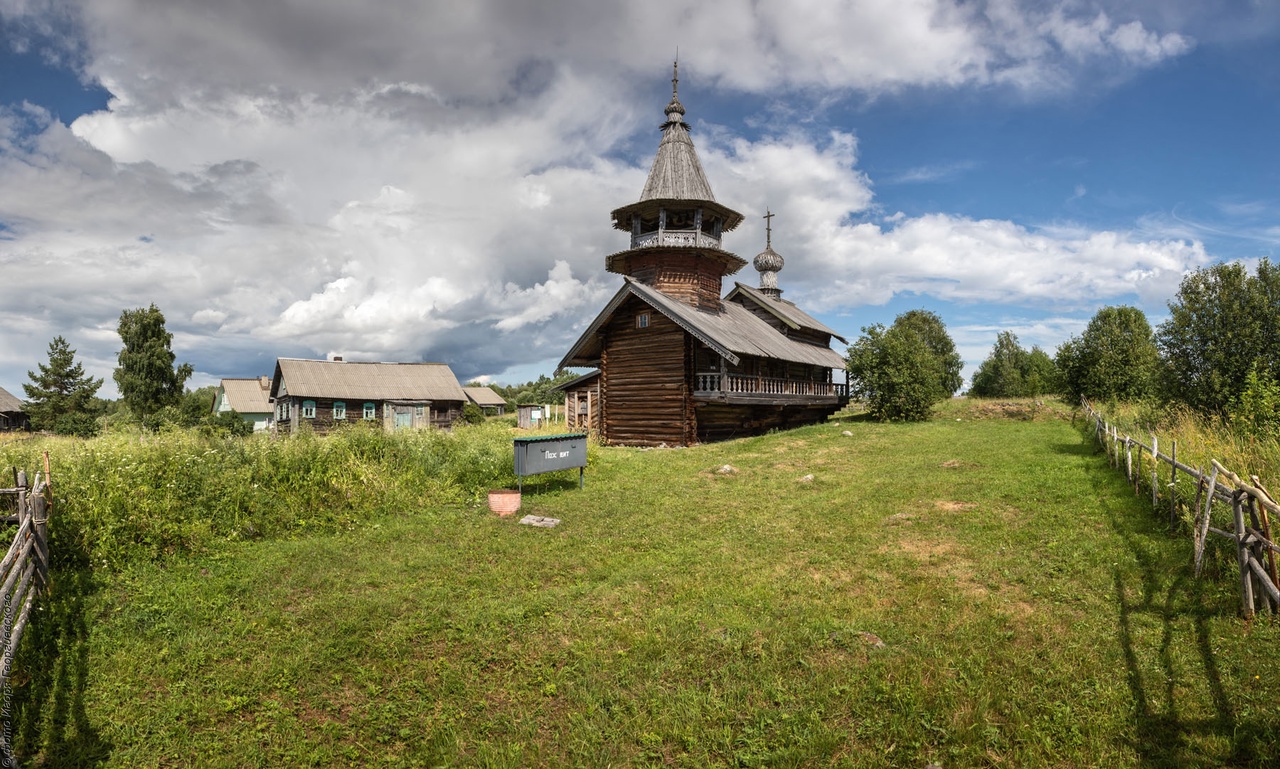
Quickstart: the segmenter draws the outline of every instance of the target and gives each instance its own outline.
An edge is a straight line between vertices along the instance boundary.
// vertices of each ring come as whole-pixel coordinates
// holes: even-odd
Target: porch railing
[[[711,392],[731,394],[751,394],[847,397],[847,385],[843,383],[820,382],[803,380],[733,374],[706,373],[696,375],[695,389],[699,392]]]

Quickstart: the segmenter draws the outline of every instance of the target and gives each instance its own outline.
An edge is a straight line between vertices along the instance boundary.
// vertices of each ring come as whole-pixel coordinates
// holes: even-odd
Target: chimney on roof
[[[270,389],[271,381],[270,377],[264,375],[259,377],[259,382],[261,389],[268,390]]]
[[[333,362],[343,362],[343,357],[338,355],[334,355],[333,358]]]

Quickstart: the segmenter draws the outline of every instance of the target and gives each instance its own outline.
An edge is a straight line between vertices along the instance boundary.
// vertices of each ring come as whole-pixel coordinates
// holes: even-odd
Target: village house
[[[0,431],[29,430],[29,420],[25,412],[25,406],[23,402],[4,389],[0,387]]]
[[[213,414],[219,414],[234,411],[245,421],[251,424],[255,432],[265,431],[270,429],[273,409],[270,399],[271,379],[266,376],[252,378],[223,378],[220,382],[213,406]]]
[[[463,387],[463,389],[469,401],[482,409],[486,415],[495,415],[500,416],[505,414],[507,404],[505,399],[489,387],[485,386]]]
[[[441,363],[346,362],[337,357],[332,361],[279,358],[271,382],[270,401],[273,405],[275,432],[283,436],[307,429],[322,433],[336,426],[364,421],[378,424],[388,430],[434,426],[449,429],[460,419],[466,396],[449,366]]]
[[[723,278],[739,271],[747,261],[722,248],[722,238],[741,223],[744,216],[716,201],[692,143],[678,94],[678,77],[673,77],[673,96],[666,108],[661,141],[639,201],[612,211],[613,227],[630,234],[630,248],[605,257],[606,270],[622,275],[625,283],[561,360],[560,367],[599,369],[598,382],[585,377],[575,390],[578,398],[568,410],[587,424],[597,421],[602,439],[611,444],[681,446],[821,421],[847,403],[847,389],[833,380],[833,370],[844,369],[844,357],[830,348],[831,340],[847,341],[783,297],[776,278],[785,261],[771,246],[771,214],[767,214],[766,248],[753,261],[761,276],[758,288],[738,283],[722,298]]]

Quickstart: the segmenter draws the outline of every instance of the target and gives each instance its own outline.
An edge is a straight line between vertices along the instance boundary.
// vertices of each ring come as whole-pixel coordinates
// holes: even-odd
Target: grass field
[[[1190,542],[1170,534],[1059,407],[1014,414],[956,401],[928,424],[886,425],[855,420],[684,450],[594,449],[584,491],[568,473],[526,486],[524,512],[561,518],[556,529],[527,528],[472,504],[405,503],[339,531],[222,545],[114,570],[65,569],[25,639],[14,697],[16,742],[28,765],[69,767],[488,766],[965,767],[1274,765],[1280,753],[1280,625],[1267,617],[1248,624],[1236,619],[1235,568],[1221,557],[1203,581],[1190,576]]]

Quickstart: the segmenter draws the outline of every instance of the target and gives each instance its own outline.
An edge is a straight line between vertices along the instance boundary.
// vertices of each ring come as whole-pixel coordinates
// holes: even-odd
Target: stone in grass
[[[851,431],[846,430],[841,432],[842,437],[843,436],[847,436],[851,437],[853,435]]]
[[[537,527],[550,528],[555,526],[560,523],[560,519],[538,516],[530,514],[523,517],[519,522],[520,524],[529,525]]]
[[[715,470],[716,474],[723,475],[728,475],[735,474],[739,471],[733,465],[726,464]]]
[[[807,474],[799,478],[799,482],[806,483],[812,483],[814,480],[814,474]]]

